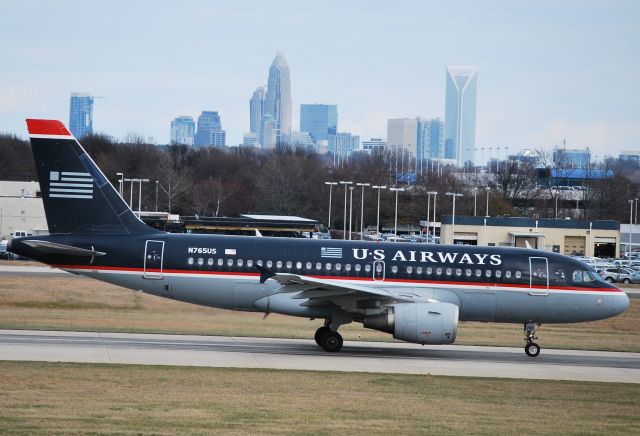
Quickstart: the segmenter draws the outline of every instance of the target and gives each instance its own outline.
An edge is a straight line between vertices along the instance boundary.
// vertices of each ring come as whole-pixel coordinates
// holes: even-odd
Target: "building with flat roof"
[[[593,220],[539,219],[520,217],[492,217],[470,216],[455,216],[455,224],[451,215],[442,216],[441,239],[442,244],[458,244],[492,246],[509,246],[538,249],[555,252],[567,255],[579,255],[605,257],[618,257],[620,250],[621,238],[620,223],[616,221],[600,220]]]
[[[417,132],[417,120],[414,118],[400,118],[396,119],[388,119],[387,126],[387,142],[388,146],[397,149],[401,147],[415,156],[417,155],[417,141],[418,137]]]
[[[195,134],[195,122],[191,116],[178,116],[171,123],[171,129],[170,134],[171,144],[193,145]]]
[[[48,228],[41,196],[39,183],[34,181],[27,182],[7,181],[0,181],[0,240],[5,239],[10,239],[12,234],[17,230],[23,230],[30,234],[44,234],[48,233]]]
[[[306,132],[310,134],[315,143],[322,140],[328,140],[329,136],[337,133],[338,116],[336,105],[312,104],[302,104],[300,107],[300,132]]]
[[[70,98],[69,129],[76,139],[80,139],[85,136],[93,133],[93,103],[94,97],[85,93],[72,93]]]

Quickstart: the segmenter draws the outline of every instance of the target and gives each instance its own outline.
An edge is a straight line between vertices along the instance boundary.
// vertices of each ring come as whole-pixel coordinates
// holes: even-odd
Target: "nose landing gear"
[[[530,357],[535,357],[539,355],[541,348],[534,340],[539,339],[534,335],[540,325],[541,324],[529,323],[525,323],[524,325],[525,339],[526,343],[525,348],[525,353]]]

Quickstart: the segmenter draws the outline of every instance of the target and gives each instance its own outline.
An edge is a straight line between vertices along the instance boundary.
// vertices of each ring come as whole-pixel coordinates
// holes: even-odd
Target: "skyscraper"
[[[265,129],[262,125],[260,130],[275,134],[275,145],[280,145],[284,138],[289,138],[291,131],[291,100],[290,77],[289,68],[282,53],[278,52],[269,70],[268,82],[262,120],[263,125],[266,117],[270,117],[270,125]],[[261,143],[263,147],[269,148],[270,136],[266,140],[262,139],[265,133],[261,132]]]
[[[388,147],[392,147],[394,148],[401,147],[416,156],[417,150],[417,120],[414,118],[401,118],[397,119],[388,119],[387,136],[387,141]]]
[[[194,140],[194,146],[198,147],[209,146],[226,146],[226,132],[222,130],[220,118],[217,111],[203,111],[198,118],[197,129]]]
[[[321,140],[328,140],[329,136],[337,134],[337,126],[338,118],[336,105],[310,104],[302,104],[300,108],[300,132],[308,132],[316,143]]]
[[[445,143],[444,158],[451,159],[456,159],[458,167],[469,161],[475,165],[474,158],[476,111],[477,74],[479,68],[469,65],[447,65],[447,72],[445,114]]]
[[[254,92],[250,101],[250,132],[255,133],[259,133],[260,125],[264,110],[265,96],[265,87],[258,87]]]
[[[334,164],[338,164],[343,161],[348,159],[353,152],[359,149],[360,141],[360,137],[347,132],[342,133],[337,133],[334,135],[330,135],[328,139],[328,151],[333,154]]]
[[[180,116],[171,121],[171,144],[177,144],[192,145],[194,144],[195,128],[195,122],[191,116]]]
[[[72,93],[70,100],[70,108],[69,127],[72,134],[78,139],[93,133],[92,118],[93,120],[93,97],[88,94],[82,93]]]
[[[417,131],[418,136],[417,145],[417,152],[418,158],[425,159],[440,159],[444,157],[444,123],[440,118],[426,119],[417,118],[417,123],[418,126]]]

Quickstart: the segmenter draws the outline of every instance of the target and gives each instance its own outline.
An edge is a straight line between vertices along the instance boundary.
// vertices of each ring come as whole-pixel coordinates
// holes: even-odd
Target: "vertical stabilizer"
[[[99,233],[103,234],[114,233],[146,233],[155,231],[138,219],[80,144],[59,120],[26,119],[48,225],[50,233]]]

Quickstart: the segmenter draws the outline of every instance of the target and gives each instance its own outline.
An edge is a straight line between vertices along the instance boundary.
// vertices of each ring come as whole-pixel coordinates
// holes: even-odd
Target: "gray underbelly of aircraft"
[[[617,313],[620,296],[585,293],[581,296],[559,292],[550,292],[546,295],[531,295],[524,290],[493,290],[489,287],[463,290],[440,288],[393,287],[393,293],[417,295],[421,298],[456,304],[460,307],[459,321],[518,323],[531,322],[554,323],[581,322],[602,319]],[[182,276],[165,275],[162,279],[148,279],[139,274],[119,273],[87,272],[81,274],[99,280],[162,297],[195,304],[225,309],[260,312],[270,312],[303,317],[321,317],[331,314],[332,306],[309,307],[304,305],[306,300],[295,298],[295,292],[281,294],[277,290],[282,286],[270,280],[262,284],[256,279],[246,279],[230,280],[226,278]]]

